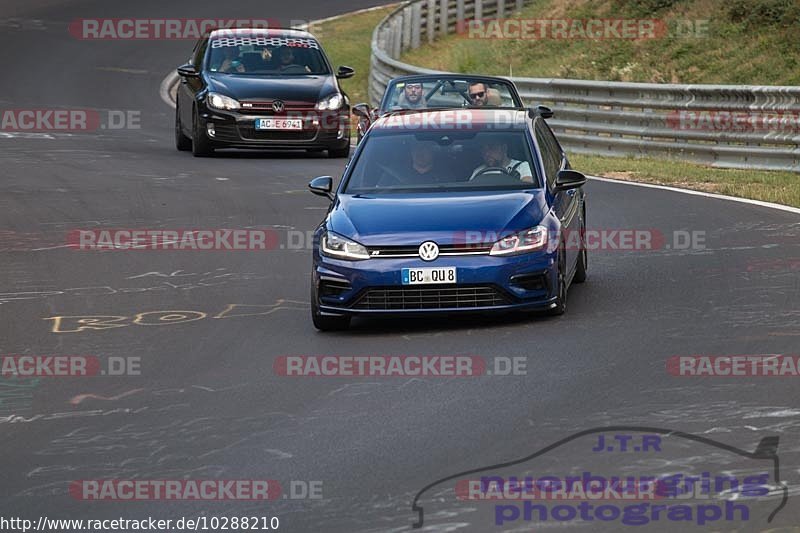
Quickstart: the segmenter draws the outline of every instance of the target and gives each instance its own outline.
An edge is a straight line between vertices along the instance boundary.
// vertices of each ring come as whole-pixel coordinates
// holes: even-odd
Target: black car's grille
[[[233,124],[215,124],[215,134],[213,138],[221,141],[236,142],[241,140],[238,133],[236,126]]]
[[[419,257],[419,245],[414,246],[391,246],[371,247],[367,249],[372,258]],[[439,245],[439,255],[457,255],[480,254],[488,254],[494,244],[474,243],[474,244]]]
[[[284,101],[284,111],[277,114],[272,106],[273,100],[258,101],[246,100],[241,101],[242,107],[242,111],[247,112],[252,111],[267,112],[259,114],[278,115],[283,115],[289,113],[311,113],[315,112],[315,103],[304,102],[300,101]]]
[[[414,310],[456,308],[479,308],[509,304],[508,298],[496,288],[492,286],[468,286],[450,287],[438,286],[421,288],[401,287],[392,287],[372,288],[365,291],[358,299],[352,307],[356,309],[371,310]]]
[[[314,139],[317,133],[316,129],[290,130],[256,130],[254,125],[244,125],[240,124],[238,127],[239,132],[244,139],[253,140],[297,141],[311,140]],[[304,128],[311,128],[310,124],[304,124]]]

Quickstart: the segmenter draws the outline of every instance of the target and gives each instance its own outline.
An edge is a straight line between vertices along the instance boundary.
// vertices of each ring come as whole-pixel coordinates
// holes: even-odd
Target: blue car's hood
[[[367,246],[390,245],[416,245],[425,240],[433,240],[442,245],[463,243],[465,232],[483,232],[487,234],[500,236],[525,229],[539,224],[545,215],[543,191],[501,192],[415,195],[397,194],[375,196],[365,195],[339,195],[335,206],[329,215],[328,229],[355,240]]]

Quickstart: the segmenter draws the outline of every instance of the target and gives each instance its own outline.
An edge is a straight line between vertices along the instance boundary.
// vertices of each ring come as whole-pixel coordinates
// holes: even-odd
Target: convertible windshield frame
[[[479,132],[458,132],[441,130],[422,132],[403,132],[377,129],[370,132],[361,143],[348,166],[336,193],[357,196],[366,196],[390,194],[411,194],[418,195],[442,193],[496,191],[519,192],[529,190],[543,189],[545,181],[541,169],[537,147],[525,128],[505,128]],[[532,174],[532,182],[523,181],[513,182],[504,179],[505,183],[493,184],[488,182],[484,184],[470,184],[470,180],[463,176],[461,180],[447,181],[441,183],[411,186],[402,184],[367,187],[354,185],[353,180],[365,163],[365,158],[372,157],[371,148],[376,142],[394,138],[394,144],[398,142],[397,137],[409,138],[414,137],[417,142],[431,142],[438,137],[448,139],[454,142],[489,134],[496,134],[506,136],[519,136],[524,142],[520,145],[528,158],[521,161],[528,163]],[[411,149],[403,151],[407,161],[411,161]]]
[[[484,107],[493,107],[505,109],[524,109],[524,104],[514,84],[509,80],[497,77],[443,74],[439,75],[431,74],[423,75],[404,76],[392,79],[387,86],[378,109],[378,114],[383,114],[393,111],[405,109],[420,109],[443,108],[453,109],[477,107],[471,104],[467,94],[470,83],[483,83],[490,89],[503,88],[511,100],[510,105],[488,104]],[[398,86],[423,83],[423,97],[426,102],[437,96],[443,96],[447,93],[459,95],[463,98],[452,106],[448,106],[437,103],[430,106],[416,108],[411,106],[405,107],[398,102],[393,104],[398,94]],[[502,92],[497,95],[503,97]]]

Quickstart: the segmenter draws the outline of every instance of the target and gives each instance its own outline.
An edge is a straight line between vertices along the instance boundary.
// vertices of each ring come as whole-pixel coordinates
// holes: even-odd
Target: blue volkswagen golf
[[[483,109],[401,111],[381,117],[370,129],[352,158],[336,191],[331,176],[316,177],[308,186],[312,192],[332,200],[326,218],[315,231],[311,295],[313,324],[320,330],[346,330],[353,316],[399,315],[527,310],[541,310],[554,314],[564,314],[569,285],[586,280],[587,254],[585,243],[586,205],[584,190],[585,176],[573,170],[544,117],[552,114],[544,107],[529,110]]]

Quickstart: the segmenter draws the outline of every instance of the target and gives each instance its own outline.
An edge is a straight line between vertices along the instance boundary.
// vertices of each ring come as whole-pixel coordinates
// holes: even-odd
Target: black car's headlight
[[[370,258],[367,249],[362,245],[352,240],[332,232],[328,231],[323,234],[321,238],[321,253],[324,255],[337,258],[352,260],[362,260]]]
[[[490,252],[490,255],[513,255],[525,253],[542,249],[547,245],[548,239],[548,231],[546,227],[540,225],[505,237],[495,242]]]
[[[222,110],[237,110],[241,107],[240,103],[236,100],[227,96],[218,93],[210,92],[207,96],[207,103],[209,107]]]
[[[336,110],[342,107],[344,100],[342,94],[338,93],[334,93],[319,101],[316,105],[316,110],[321,111],[331,110]]]

